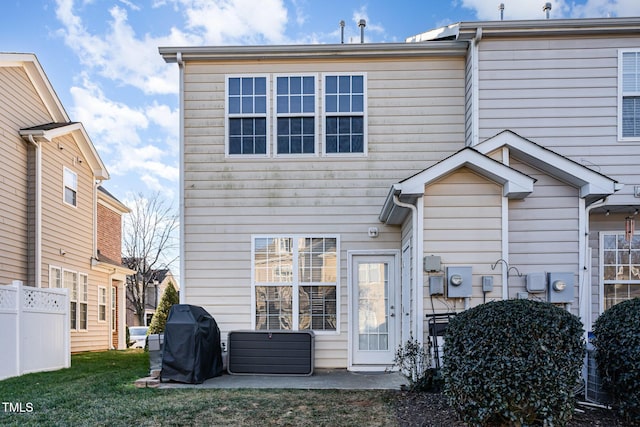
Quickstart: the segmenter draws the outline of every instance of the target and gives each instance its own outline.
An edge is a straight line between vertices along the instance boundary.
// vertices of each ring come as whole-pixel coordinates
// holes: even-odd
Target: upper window
[[[604,289],[604,310],[620,302],[640,296],[640,234],[633,235],[629,240],[625,233],[603,233],[601,237],[601,261]]]
[[[640,51],[621,51],[619,67],[619,135],[622,140],[640,140]]]
[[[277,76],[276,81],[276,144],[277,154],[313,154],[317,151],[315,147],[316,133],[316,78],[312,76]]]
[[[64,188],[64,202],[73,206],[77,206],[77,191],[78,181],[77,174],[69,169],[65,167],[63,172]]]
[[[256,237],[253,241],[253,290],[255,298],[254,312],[256,329],[336,331],[338,315],[337,310],[338,239],[334,237],[314,237],[280,236],[278,237]]]
[[[365,126],[365,75],[325,75],[325,90],[325,153],[365,153],[366,149]]]
[[[229,155],[264,155],[268,154],[267,147],[267,78],[261,77],[230,77],[227,81],[227,110],[228,118],[227,137],[228,145],[227,150]]]

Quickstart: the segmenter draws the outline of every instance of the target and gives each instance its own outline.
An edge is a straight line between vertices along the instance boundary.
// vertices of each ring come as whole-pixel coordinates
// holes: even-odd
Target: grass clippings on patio
[[[246,426],[362,426],[396,426],[394,406],[395,393],[371,391],[317,390],[232,390],[208,389],[136,389],[133,381],[147,375],[149,367],[148,355],[140,350],[128,350],[78,354],[72,357],[72,368],[57,371],[25,375],[0,381],[0,425],[51,425],[96,426],[140,425],[153,426],[169,425]],[[13,406],[3,404],[11,402]]]

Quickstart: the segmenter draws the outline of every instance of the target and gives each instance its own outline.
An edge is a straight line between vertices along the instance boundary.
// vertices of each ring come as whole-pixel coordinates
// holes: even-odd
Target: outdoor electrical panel
[[[547,283],[546,278],[546,273],[530,273],[526,275],[526,288],[528,292],[533,293],[540,293],[545,292]]]
[[[471,297],[472,293],[472,267],[447,267],[446,273],[447,281],[447,298],[462,298]]]
[[[574,273],[562,273],[548,273],[548,282],[549,290],[548,294],[549,302],[554,303],[572,303],[574,300]]]
[[[425,256],[423,260],[423,270],[426,272],[430,272],[441,271],[441,257],[432,255],[430,256]]]
[[[482,276],[482,289],[483,293],[493,292],[493,276]]]
[[[444,295],[444,276],[440,275],[429,276],[429,295]]]

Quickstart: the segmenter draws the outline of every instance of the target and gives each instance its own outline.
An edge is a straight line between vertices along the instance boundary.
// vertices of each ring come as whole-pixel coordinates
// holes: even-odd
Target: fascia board
[[[579,188],[581,197],[585,198],[593,195],[605,195],[612,194],[618,189],[615,180],[592,170],[546,148],[532,142],[510,131],[505,131],[472,147],[485,155],[506,145],[514,156],[575,187]]]
[[[412,194],[424,194],[424,186],[462,167],[468,167],[478,173],[493,181],[503,185],[504,189],[504,196],[512,198],[521,198],[533,191],[534,179],[526,175],[496,161],[487,157],[480,153],[472,149],[465,149],[425,170],[422,172],[402,182],[402,192]]]

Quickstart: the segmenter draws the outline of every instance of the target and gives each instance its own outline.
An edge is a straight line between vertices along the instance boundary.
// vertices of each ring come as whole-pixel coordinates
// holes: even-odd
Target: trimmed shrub
[[[596,349],[596,360],[603,385],[611,394],[619,413],[629,422],[640,426],[640,297],[616,304],[607,310],[595,321],[593,331],[595,338],[593,343]]]
[[[575,403],[574,390],[578,382],[585,352],[582,324],[577,317],[566,311],[549,303],[519,299],[490,302],[465,311],[452,318],[446,331],[443,358],[444,391],[450,403],[464,422],[474,426],[525,425],[542,425],[565,426],[572,415]]]

